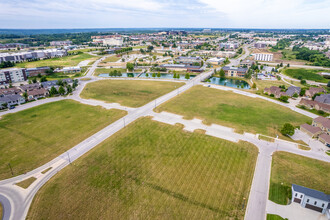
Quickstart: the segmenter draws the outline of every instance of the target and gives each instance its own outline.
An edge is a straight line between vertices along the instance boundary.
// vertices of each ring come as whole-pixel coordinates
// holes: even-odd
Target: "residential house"
[[[312,138],[317,138],[321,133],[322,135],[322,129],[318,127],[315,127],[311,125],[307,124],[304,124],[300,126],[300,130],[305,133],[309,135]]]
[[[306,91],[305,94],[306,96],[312,98],[315,94],[320,93],[324,93],[326,92],[325,89],[324,89],[320,87],[310,87],[312,88],[308,88],[310,89]]]
[[[57,84],[58,81],[57,80],[53,80],[51,81],[41,82],[42,87],[46,89],[46,90],[50,90],[52,86],[53,87],[58,88],[59,86]]]
[[[310,109],[313,109],[315,107],[316,103],[315,101],[306,99],[304,98],[302,98],[299,103],[299,105],[305,106],[306,107]]]
[[[36,89],[27,91],[28,98],[29,102],[30,100],[34,100],[38,99],[43,98],[49,95],[49,93],[46,89],[42,88],[38,89]]]
[[[9,95],[13,95],[20,94],[21,92],[21,90],[20,89],[16,87],[11,87],[13,88],[6,88],[8,89],[3,88],[5,89],[0,89],[0,97],[1,97]]]
[[[321,103],[319,102],[315,102],[315,106],[313,107],[317,110],[320,110],[326,112],[326,113],[330,113],[330,105],[328,104]]]
[[[264,89],[264,93],[266,93],[270,95],[272,94],[272,96],[273,94],[275,98],[280,98],[282,96],[286,96],[286,93],[281,91],[283,90],[281,88],[274,86],[269,87],[271,88],[266,88]]]
[[[38,83],[31,83],[33,84],[28,84],[20,86],[18,87],[20,88],[22,92],[32,91],[33,90],[42,88],[40,87],[42,86]]]
[[[23,97],[19,95],[15,94],[16,95],[9,95],[1,97],[0,98],[0,107],[3,108],[3,104],[5,104],[6,103],[8,107],[15,105],[18,105],[24,103],[25,101],[24,97]]]
[[[301,88],[299,87],[294,86],[290,86],[287,90],[286,92],[286,96],[287,96],[291,97],[295,94],[299,95],[301,90]]]
[[[235,67],[226,66],[222,68],[224,71],[226,76],[231,77],[244,77],[248,70],[247,68]]]
[[[295,184],[292,184],[292,202],[294,202],[299,203],[302,207],[310,209],[319,212],[323,214],[327,214],[329,219],[330,215],[329,216],[330,203],[330,195],[328,195],[322,192]]]
[[[327,133],[329,136],[330,132],[330,119],[320,116],[314,119],[313,120],[312,125],[316,127],[320,127],[321,128],[323,132]]]
[[[330,135],[324,133],[320,135],[318,139],[320,139],[318,140],[327,146],[330,147]]]
[[[314,100],[315,101],[320,103],[329,104],[330,104],[330,94],[321,94],[320,96],[316,96]]]

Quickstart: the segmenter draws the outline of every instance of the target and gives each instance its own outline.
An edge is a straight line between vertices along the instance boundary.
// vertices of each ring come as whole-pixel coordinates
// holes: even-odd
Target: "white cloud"
[[[330,13],[330,0],[313,1],[313,2],[305,0],[229,0],[199,0],[199,2],[205,4],[210,8],[225,13],[235,27],[248,27],[279,28],[312,27],[305,25],[313,23],[315,28],[322,26],[329,28],[330,20],[329,11]]]

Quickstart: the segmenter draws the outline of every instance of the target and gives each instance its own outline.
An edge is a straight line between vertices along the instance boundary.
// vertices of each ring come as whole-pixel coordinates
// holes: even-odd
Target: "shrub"
[[[285,123],[282,128],[280,132],[284,135],[287,136],[292,136],[294,133],[294,126],[289,123]]]
[[[287,103],[288,101],[288,97],[286,96],[281,96],[279,99],[280,101],[285,102]]]

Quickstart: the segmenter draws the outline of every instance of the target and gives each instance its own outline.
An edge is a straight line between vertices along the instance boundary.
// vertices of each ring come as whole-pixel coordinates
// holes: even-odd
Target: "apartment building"
[[[219,47],[221,48],[228,49],[237,49],[239,47],[239,43],[235,42],[223,42],[225,43],[220,43]]]
[[[52,46],[68,46],[72,44],[72,41],[51,41],[50,44]]]
[[[27,76],[25,70],[26,69],[20,68],[10,68],[12,69],[8,69],[0,70],[0,85],[25,81],[27,80]]]
[[[12,53],[0,53],[0,63],[3,62],[9,61],[12,62],[20,62],[28,60],[38,59],[42,59],[49,58],[66,56],[67,55],[67,51],[66,50],[56,49],[47,49],[45,50],[39,50],[26,52]]]
[[[255,53],[254,55],[253,53],[254,59],[254,60],[261,61],[273,61],[273,54],[269,53]]]

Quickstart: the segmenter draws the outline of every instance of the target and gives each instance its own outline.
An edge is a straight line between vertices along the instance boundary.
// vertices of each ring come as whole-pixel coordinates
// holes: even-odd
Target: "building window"
[[[314,204],[315,206],[317,203],[317,201],[315,201]]]
[[[309,201],[309,199],[307,199],[307,204]]]
[[[322,207],[323,208],[325,204],[323,202]]]
[[[300,198],[304,197],[302,196],[304,195],[300,195]]]
[[[296,192],[295,197],[297,197],[297,193]]]

